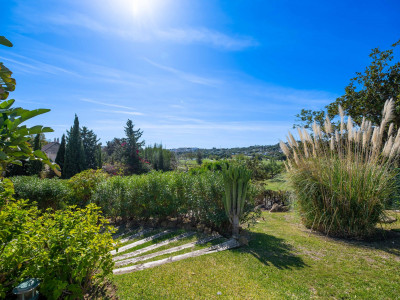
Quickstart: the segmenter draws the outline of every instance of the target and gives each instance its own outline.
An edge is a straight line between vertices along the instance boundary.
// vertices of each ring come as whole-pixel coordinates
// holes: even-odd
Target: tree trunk
[[[238,238],[239,236],[239,216],[235,214],[232,219],[232,226],[233,226],[232,230],[232,234],[234,238]]]

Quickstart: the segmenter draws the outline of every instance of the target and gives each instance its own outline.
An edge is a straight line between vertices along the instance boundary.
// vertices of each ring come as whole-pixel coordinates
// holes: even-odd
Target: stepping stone
[[[119,243],[124,243],[131,240],[135,239],[148,233],[152,231],[154,229],[150,228],[148,229],[146,229],[134,234],[120,240],[119,239]]]
[[[194,232],[187,232],[172,238],[165,240],[161,242],[132,252],[122,255],[113,258],[114,262],[116,260],[120,260],[135,256],[137,256],[141,254],[152,250],[168,244],[172,242],[177,241],[184,238],[192,236],[196,233]]]
[[[113,269],[113,273],[117,275],[122,274],[129,273],[146,269],[162,265],[168,263],[177,261],[192,257],[195,257],[222,251],[240,246],[239,242],[235,239],[231,239],[226,242],[208,248],[195,251],[175,256],[174,256],[159,260],[142,264],[132,266],[123,268]]]
[[[122,252],[135,247],[137,246],[153,240],[163,236],[173,231],[169,230],[166,230],[146,238],[132,243],[119,248],[117,253],[117,250],[114,250],[110,251],[111,255],[113,255],[117,254],[119,252]]]
[[[189,243],[175,247],[146,255],[129,259],[123,260],[122,260],[115,262],[115,266],[120,266],[138,262],[141,261],[147,260],[155,257],[167,254],[172,253],[189,248],[193,247],[196,245],[200,245],[216,239],[222,237],[219,235],[212,235],[194,242]]]

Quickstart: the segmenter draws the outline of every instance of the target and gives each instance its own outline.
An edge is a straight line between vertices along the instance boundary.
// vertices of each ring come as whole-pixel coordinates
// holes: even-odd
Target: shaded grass
[[[241,248],[189,259],[134,273],[112,276],[118,290],[118,294],[121,299],[280,299],[325,299],[329,298],[344,299],[400,299],[400,237],[368,243],[364,242],[339,240],[312,233],[301,225],[298,215],[291,213],[263,213],[263,219],[249,233],[250,241],[249,246]],[[400,228],[399,220],[390,228]]]

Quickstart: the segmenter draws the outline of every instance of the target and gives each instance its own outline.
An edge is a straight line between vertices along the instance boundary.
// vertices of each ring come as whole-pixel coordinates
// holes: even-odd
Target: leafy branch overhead
[[[0,100],[4,100],[0,104],[0,178],[9,164],[22,165],[22,160],[39,160],[53,168],[56,173],[58,172],[58,166],[50,162],[48,158],[42,151],[38,150],[33,151],[29,143],[30,135],[53,132],[51,128],[38,125],[31,128],[21,124],[30,119],[50,111],[49,109],[43,109],[27,110],[20,107],[12,107],[15,101],[14,99],[6,100],[10,92],[14,91],[16,83],[15,79],[11,78],[12,72],[0,61]],[[0,36],[0,44],[11,48],[13,44],[4,37]]]
[[[15,79],[10,76],[12,76],[12,72],[1,62],[0,63],[0,100],[4,100],[8,97],[9,93],[15,90],[15,87],[16,83]],[[13,46],[11,42],[3,36],[0,36],[0,45],[5,45],[3,46],[11,47]]]
[[[365,68],[364,72],[357,72],[355,77],[351,79],[349,84],[345,89],[345,94],[326,106],[324,110],[315,111],[303,109],[300,114],[296,115],[298,124],[293,127],[303,127],[310,128],[314,121],[322,127],[327,115],[331,119],[339,115],[338,107],[341,106],[346,114],[350,116],[357,125],[361,125],[363,117],[372,122],[373,125],[377,125],[381,122],[384,105],[387,100],[393,99],[395,104],[393,123],[396,129],[400,127],[400,60],[394,60],[394,50],[396,46],[400,45],[400,40],[392,45],[392,49],[382,51],[377,48],[373,49],[369,55],[372,60],[371,64]]]

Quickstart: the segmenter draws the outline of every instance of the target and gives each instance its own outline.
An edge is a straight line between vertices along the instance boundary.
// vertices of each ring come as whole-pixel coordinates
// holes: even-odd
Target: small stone
[[[389,224],[392,223],[396,222],[397,220],[395,217],[391,216],[384,215],[380,217],[380,222],[383,223]]]
[[[219,291],[218,290],[217,295],[221,295],[223,294]]]
[[[273,205],[269,212],[279,212],[282,207],[282,206],[276,203],[274,204]]]

